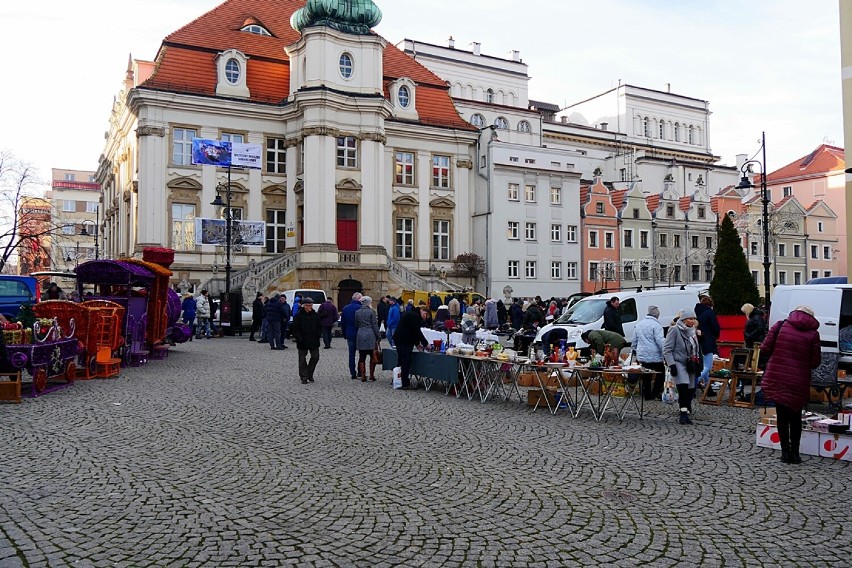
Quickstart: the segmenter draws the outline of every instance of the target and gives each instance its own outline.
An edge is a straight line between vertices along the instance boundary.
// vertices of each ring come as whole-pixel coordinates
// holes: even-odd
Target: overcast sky
[[[670,84],[673,93],[710,101],[710,148],[726,164],[734,164],[736,153],[755,154],[761,131],[766,130],[768,170],[773,171],[806,154],[824,142],[843,146],[838,10],[837,0],[713,0],[466,0],[376,0],[385,17],[376,30],[394,44],[406,37],[443,45],[451,34],[458,49],[479,40],[484,54],[503,56],[515,48],[530,68],[530,98],[563,105],[574,103],[623,83],[663,90]],[[0,3],[0,47],[7,56],[0,96],[0,150],[11,150],[16,157],[40,168],[43,179],[49,180],[51,167],[96,170],[113,98],[118,93],[129,55],[139,59],[153,59],[163,37],[220,4],[221,0],[33,0]]]

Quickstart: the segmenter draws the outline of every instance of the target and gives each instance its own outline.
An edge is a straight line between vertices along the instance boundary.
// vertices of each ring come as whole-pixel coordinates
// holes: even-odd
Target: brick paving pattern
[[[588,414],[576,420],[515,404],[458,400],[435,391],[392,392],[387,370],[375,384],[349,380],[345,342],[335,338],[332,350],[322,350],[316,384],[302,385],[298,379],[295,348],[275,352],[244,337],[196,341],[173,349],[169,359],[123,370],[120,379],[78,382],[71,388],[0,409],[0,568],[58,566],[372,566],[837,566],[850,564],[849,511],[850,464],[808,457],[801,466],[782,465],[776,452],[754,447],[756,410],[700,407],[693,426],[679,426],[673,407],[651,402],[645,420],[608,418],[596,424]]]

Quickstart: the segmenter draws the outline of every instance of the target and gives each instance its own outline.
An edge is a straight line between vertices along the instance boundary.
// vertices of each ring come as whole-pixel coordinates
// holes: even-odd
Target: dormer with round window
[[[390,83],[389,88],[390,102],[392,103],[394,115],[398,118],[410,120],[419,120],[419,116],[416,109],[416,85],[410,78],[404,77]]]
[[[250,92],[247,86],[247,65],[248,57],[234,48],[218,54],[216,59],[217,79],[216,95],[240,98],[250,98]]]

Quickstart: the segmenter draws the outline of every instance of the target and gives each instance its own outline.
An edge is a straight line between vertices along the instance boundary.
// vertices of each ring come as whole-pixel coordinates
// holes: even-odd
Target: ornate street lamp
[[[226,258],[225,273],[225,292],[227,301],[230,301],[231,269],[231,243],[232,223],[231,200],[230,173],[230,167],[228,183],[225,189],[226,199],[224,203],[220,194],[221,184],[216,187],[217,194],[211,205],[220,208],[225,207],[226,232],[225,239],[225,254]]]
[[[747,175],[748,164],[758,164],[761,169],[762,224],[763,241],[763,253],[764,283],[765,297],[764,299],[767,309],[770,305],[770,267],[771,265],[769,253],[769,218],[768,208],[769,200],[767,186],[766,153],[765,142],[765,132],[763,132],[761,141],[762,157],[762,161],[752,160],[747,161],[741,166],[742,177],[740,182],[735,189],[747,189],[757,187],[752,184]]]
[[[93,226],[91,234],[87,231],[85,222],[81,229],[80,236],[92,236],[94,241],[94,245],[95,259],[98,260],[99,258],[98,230],[99,221],[99,204],[96,208],[96,221]]]

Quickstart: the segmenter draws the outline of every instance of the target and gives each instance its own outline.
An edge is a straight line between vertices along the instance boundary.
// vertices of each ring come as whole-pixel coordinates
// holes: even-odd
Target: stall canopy
[[[132,263],[113,260],[92,260],[75,267],[81,294],[83,284],[134,286],[148,287],[155,281],[155,274],[149,268]]]

